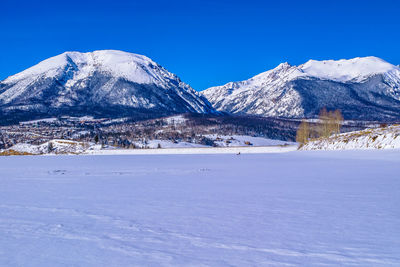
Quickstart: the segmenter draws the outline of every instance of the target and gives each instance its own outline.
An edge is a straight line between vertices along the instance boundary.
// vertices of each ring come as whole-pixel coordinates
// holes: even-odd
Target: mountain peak
[[[282,62],[284,63],[280,63],[275,69],[283,69],[287,68],[292,67],[288,62]]]
[[[59,116],[59,110],[67,110],[80,115],[96,115],[101,114],[105,117],[112,112],[119,114],[133,114],[137,113],[144,114],[173,114],[189,112],[215,112],[209,102],[188,85],[184,83],[174,74],[170,72],[146,56],[115,50],[101,50],[85,53],[70,51],[47,59],[28,69],[10,77],[0,83],[0,110],[7,113],[16,111],[44,113],[51,113]]]
[[[162,86],[164,78],[176,79],[176,75],[171,74],[148,57],[142,55],[115,50],[99,50],[97,51],[84,53],[71,51],[63,53],[45,60],[30,68],[6,79],[5,82],[10,82],[27,78],[34,76],[47,77],[54,77],[62,73],[67,66],[72,65],[80,70],[81,74],[88,74],[95,71],[99,71],[111,73],[114,77],[120,77],[136,83],[145,84],[157,83]]]
[[[298,66],[306,75],[316,77],[318,78],[343,82],[349,81],[354,79],[359,80],[374,74],[379,74],[391,71],[397,69],[397,67],[377,57],[371,56],[367,57],[357,57],[352,59],[330,60],[316,61],[318,60],[308,60],[305,64]]]

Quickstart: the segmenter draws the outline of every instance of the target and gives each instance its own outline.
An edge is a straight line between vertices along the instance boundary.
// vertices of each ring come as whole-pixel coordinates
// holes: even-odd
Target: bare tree
[[[329,137],[330,133],[330,115],[326,108],[325,107],[320,111],[319,116],[320,123],[319,132],[319,137]]]
[[[330,111],[328,112],[326,108],[325,107],[320,111],[319,118],[319,124],[317,132],[318,132],[318,137],[322,137],[325,138],[335,133],[336,134],[340,133],[340,129],[343,121],[343,117],[341,114],[340,110]]]
[[[298,129],[297,132],[296,137],[296,141],[302,145],[306,144],[308,142],[310,135],[310,128],[309,123],[305,120],[303,120],[300,124]]]
[[[335,133],[338,134],[340,133],[341,126],[343,122],[344,119],[340,111],[341,110],[335,110],[333,116],[334,116],[335,126],[336,126],[335,129]]]

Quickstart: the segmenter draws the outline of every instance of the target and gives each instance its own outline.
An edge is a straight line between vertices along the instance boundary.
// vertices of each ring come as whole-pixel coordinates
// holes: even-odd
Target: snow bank
[[[102,145],[97,145],[93,143],[89,143],[67,140],[59,139],[55,139],[44,143],[40,145],[37,145],[22,143],[17,144],[3,151],[15,151],[21,153],[26,153],[34,155],[49,154],[81,154],[87,151],[100,150]]]
[[[391,126],[382,128],[368,129],[360,131],[356,131],[342,134],[336,136],[332,136],[328,138],[311,141],[299,149],[304,150],[335,150],[358,149],[393,149],[400,148],[400,126],[398,125]]]

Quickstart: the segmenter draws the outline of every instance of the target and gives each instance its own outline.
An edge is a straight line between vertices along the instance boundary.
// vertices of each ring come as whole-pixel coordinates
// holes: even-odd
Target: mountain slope
[[[245,81],[228,83],[222,86],[212,87],[201,92],[218,110],[232,113],[301,118],[302,117],[316,117],[322,107],[330,109],[341,109],[346,119],[393,120],[400,118],[400,68],[375,57],[366,57],[347,60],[332,61],[319,61],[311,60],[301,66],[293,66],[287,63],[281,64],[274,69],[260,74]]]
[[[10,118],[36,117],[62,115],[75,115],[116,116],[150,116],[172,114],[188,112],[202,113],[213,112],[214,110],[208,101],[188,85],[182,82],[176,75],[171,73],[150,59],[144,56],[120,51],[105,50],[87,53],[69,52],[50,58],[22,72],[12,76],[0,82],[0,109],[3,115]]]

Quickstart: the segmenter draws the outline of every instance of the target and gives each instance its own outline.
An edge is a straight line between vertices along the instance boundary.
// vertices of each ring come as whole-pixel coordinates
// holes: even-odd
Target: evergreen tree
[[[49,141],[48,143],[47,152],[50,153],[54,150],[54,148],[52,142]]]

